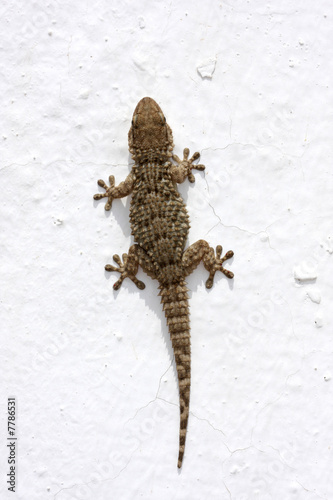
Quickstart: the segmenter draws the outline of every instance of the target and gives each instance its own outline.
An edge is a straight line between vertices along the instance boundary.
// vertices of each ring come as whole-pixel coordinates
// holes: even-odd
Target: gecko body
[[[187,178],[194,183],[193,169],[204,170],[205,166],[192,163],[201,156],[196,152],[189,160],[189,150],[184,148],[184,157],[182,161],[172,152],[174,147],[172,133],[160,107],[153,99],[146,97],[140,100],[134,112],[131,127],[128,134],[129,150],[135,163],[126,179],[116,187],[113,175],[109,177],[110,186],[100,179],[97,184],[105,189],[105,193],[95,194],[94,199],[108,198],[104,209],[110,210],[113,200],[131,194],[130,215],[131,228],[135,243],[129,249],[128,254],[123,254],[122,259],[116,254],[113,258],[117,266],[105,265],[106,270],[120,273],[120,277],[114,285],[114,289],[118,290],[124,279],[128,276],[141,290],[146,286],[136,278],[139,264],[151,278],[158,280],[161,299],[167,322],[174,352],[179,385],[180,420],[178,467],[182,467],[189,412],[191,367],[189,311],[187,288],[185,279],[202,261],[209,275],[205,286],[211,289],[216,271],[220,271],[228,278],[233,278],[233,273],[223,268],[224,261],[233,257],[233,252],[229,251],[221,258],[222,246],[217,246],[216,251],[204,240],[198,241],[185,250],[185,246],[190,225],[185,204],[177,189],[177,183],[181,183]]]

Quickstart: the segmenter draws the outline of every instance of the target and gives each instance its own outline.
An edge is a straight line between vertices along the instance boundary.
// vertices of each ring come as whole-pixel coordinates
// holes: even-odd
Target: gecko
[[[106,198],[105,210],[110,210],[114,199],[122,198],[131,194],[130,213],[131,232],[135,242],[121,258],[116,254],[113,259],[117,266],[106,264],[105,271],[121,273],[119,278],[112,287],[118,291],[125,278],[129,278],[141,291],[146,285],[136,277],[139,265],[149,277],[158,281],[161,301],[166,318],[173,349],[178,379],[180,416],[178,468],[182,468],[189,413],[191,373],[190,330],[188,295],[186,277],[202,262],[209,275],[205,285],[208,289],[212,288],[215,272],[222,272],[227,278],[232,279],[234,274],[223,267],[223,263],[234,255],[230,249],[222,258],[222,246],[218,245],[215,252],[206,241],[201,239],[185,249],[190,223],[185,204],[177,188],[177,184],[183,183],[187,177],[192,184],[195,180],[192,170],[204,171],[205,166],[193,163],[201,157],[197,151],[189,159],[189,148],[183,150],[183,160],[173,153],[174,145],[172,131],[159,105],[151,97],[145,97],[140,100],[135,109],[128,137],[129,150],[134,164],[127,178],[116,186],[114,175],[109,176],[109,186],[102,180],[98,180],[98,185],[106,191],[94,195],[95,200]]]

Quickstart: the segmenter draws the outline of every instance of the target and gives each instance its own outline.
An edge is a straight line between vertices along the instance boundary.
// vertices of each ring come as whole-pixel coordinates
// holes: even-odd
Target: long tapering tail
[[[179,450],[178,463],[178,468],[181,468],[184,454],[189,411],[190,390],[191,368],[190,333],[189,316],[188,297],[186,283],[184,279],[177,283],[167,284],[160,284],[159,289],[164,312],[166,317],[170,335],[174,352],[179,384],[180,416]]]

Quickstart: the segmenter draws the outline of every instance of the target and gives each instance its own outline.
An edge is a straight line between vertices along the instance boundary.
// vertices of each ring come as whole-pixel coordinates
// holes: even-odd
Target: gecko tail
[[[182,468],[188,422],[190,393],[191,371],[190,331],[188,298],[186,282],[183,278],[178,283],[162,284],[159,285],[161,299],[167,322],[174,352],[179,385],[180,417],[179,445],[178,468]]]

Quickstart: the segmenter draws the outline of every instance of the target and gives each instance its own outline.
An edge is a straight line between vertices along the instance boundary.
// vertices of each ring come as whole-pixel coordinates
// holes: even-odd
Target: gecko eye
[[[163,125],[164,124],[166,123],[166,119],[164,115],[160,112],[159,111],[159,115],[161,119]]]
[[[136,127],[138,115],[134,115],[136,116],[133,116],[132,123],[132,127],[136,128],[134,127]]]

